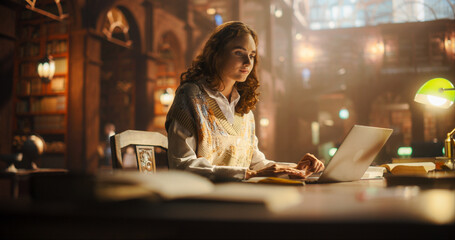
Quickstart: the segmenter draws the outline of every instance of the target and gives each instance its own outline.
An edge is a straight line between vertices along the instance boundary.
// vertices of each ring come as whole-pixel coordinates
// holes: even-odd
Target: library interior
[[[455,105],[455,0],[1,0],[0,5],[0,71],[1,75],[0,104],[0,238],[5,239],[91,239],[96,238],[147,239],[291,239],[307,237],[311,239],[419,238],[455,239]],[[254,70],[259,82],[257,102],[251,111],[254,115],[253,132],[258,151],[278,163],[298,164],[301,157],[310,152],[324,163],[325,169],[320,176],[328,183],[317,183],[288,176],[256,177],[239,181],[216,181],[190,171],[182,171],[169,162],[168,151],[175,144],[168,140],[168,118],[178,96],[184,73],[194,65],[216,29],[232,21],[240,21],[255,30]]]

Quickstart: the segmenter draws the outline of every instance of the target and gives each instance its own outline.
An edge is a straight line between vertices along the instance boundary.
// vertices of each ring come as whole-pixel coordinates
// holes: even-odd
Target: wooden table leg
[[[15,176],[14,175],[11,179],[11,195],[13,199],[18,199],[19,195],[19,182],[17,177]]]

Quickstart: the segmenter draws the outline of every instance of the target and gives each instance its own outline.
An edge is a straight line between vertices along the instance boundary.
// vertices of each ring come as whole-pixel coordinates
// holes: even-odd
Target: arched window
[[[114,7],[107,12],[105,21],[104,26],[102,31],[108,40],[116,44],[126,47],[131,47],[132,43],[130,39],[129,30],[130,28],[127,20],[125,16],[120,9]]]
[[[295,4],[298,8],[300,12],[306,19],[311,30],[322,29],[373,26],[380,24],[387,23],[417,22],[420,21],[430,21],[438,19],[455,19],[455,5],[453,1],[443,0],[396,0],[392,1],[388,0],[351,0],[347,1],[335,0],[296,0]]]

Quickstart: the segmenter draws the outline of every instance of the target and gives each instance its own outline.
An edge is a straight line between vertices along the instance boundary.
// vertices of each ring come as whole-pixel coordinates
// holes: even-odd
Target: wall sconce
[[[371,60],[371,61],[375,61],[380,59],[383,57],[385,49],[384,45],[385,44],[381,41],[371,40],[373,41],[369,41],[366,45],[365,53],[365,57]]]
[[[171,105],[173,101],[174,97],[173,89],[172,88],[168,88],[164,90],[164,91],[160,96],[160,101],[163,106],[167,107]]]
[[[215,15],[217,11],[216,10],[215,8],[208,8],[206,11],[207,14],[210,15]]]
[[[281,18],[283,15],[283,11],[280,6],[275,5],[271,5],[270,10],[272,15],[273,15],[277,18]]]
[[[300,48],[298,51],[298,56],[300,61],[305,62],[310,62],[314,59],[316,55],[316,50],[309,46],[304,46],[303,43],[300,47]]]
[[[370,52],[377,55],[382,55],[384,52],[384,47],[383,43],[378,41],[377,43],[371,45],[370,48]]]
[[[268,118],[264,117],[260,119],[260,126],[265,127],[269,126],[270,122]]]
[[[50,56],[46,55],[45,57],[38,61],[37,71],[39,76],[43,82],[48,83],[51,81],[54,75],[55,71],[55,63],[53,60],[52,56]]]
[[[455,89],[453,84],[449,80],[442,78],[435,78],[428,81],[420,87],[415,96],[414,101],[425,104],[430,105],[441,108],[447,108],[451,106],[455,98]],[[453,169],[454,159],[453,150],[455,143],[453,137],[455,134],[455,128],[451,132],[447,133],[447,137],[445,140],[445,155],[451,162],[452,166],[448,166]]]

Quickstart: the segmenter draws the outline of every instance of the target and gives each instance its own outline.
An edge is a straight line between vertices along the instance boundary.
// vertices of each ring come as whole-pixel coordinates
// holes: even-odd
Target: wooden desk
[[[10,189],[11,197],[15,199],[19,198],[19,188],[20,182],[25,182],[29,180],[31,176],[49,176],[65,174],[68,172],[66,169],[52,169],[43,168],[39,169],[18,169],[17,172],[12,172],[0,171],[0,179],[9,179],[10,181]]]
[[[455,190],[435,189],[422,190],[417,187],[399,187],[387,188],[384,180],[364,180],[349,183],[323,184],[307,185],[303,187],[296,187],[301,193],[302,200],[300,204],[276,213],[269,212],[264,205],[255,204],[186,200],[159,202],[142,199],[119,202],[24,202],[20,201],[0,202],[0,238],[28,238],[32,237],[47,238],[116,238],[135,239],[139,238],[158,239],[297,239],[423,239],[455,239]]]

